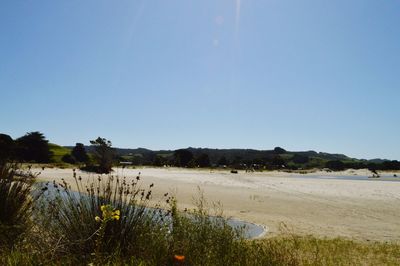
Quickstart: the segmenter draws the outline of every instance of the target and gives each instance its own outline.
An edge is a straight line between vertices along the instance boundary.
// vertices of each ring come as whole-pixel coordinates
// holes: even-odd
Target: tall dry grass
[[[74,172],[75,186],[76,191],[71,190],[71,185],[65,182],[59,183],[47,183],[42,189],[47,190],[39,205],[36,217],[41,232],[45,235],[50,246],[55,247],[53,251],[54,256],[63,256],[67,254],[73,254],[81,259],[90,260],[94,253],[106,258],[118,251],[126,257],[155,257],[151,260],[157,260],[161,256],[166,256],[161,252],[166,249],[165,244],[159,236],[165,235],[168,230],[168,226],[162,222],[166,214],[159,208],[149,208],[149,202],[151,198],[153,185],[142,189],[140,182],[140,176],[130,182],[123,178],[111,175],[105,176],[100,175],[85,183]],[[94,218],[102,216],[101,206],[109,206],[121,213],[120,219],[110,221],[106,224],[101,236],[100,247],[99,243],[99,235],[100,223]]]

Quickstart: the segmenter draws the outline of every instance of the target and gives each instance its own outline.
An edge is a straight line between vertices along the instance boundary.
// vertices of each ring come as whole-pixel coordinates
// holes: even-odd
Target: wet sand
[[[232,174],[227,170],[208,170],[169,168],[147,168],[127,169],[115,168],[113,174],[134,179],[140,171],[144,187],[154,182],[154,201],[161,200],[164,193],[168,192],[174,194],[177,198],[179,208],[193,208],[195,198],[199,196],[198,189],[200,188],[209,202],[220,202],[226,216],[230,216],[258,224],[266,225],[270,229],[266,237],[281,234],[282,224],[286,227],[285,232],[289,231],[296,234],[335,237],[339,236],[359,240],[384,241],[400,241],[400,182],[367,179],[361,180],[341,179],[336,177],[362,177],[370,174],[367,170],[363,170],[328,173],[321,171],[304,175],[281,172],[260,172],[246,173],[240,170],[238,174]],[[72,169],[64,169],[48,168],[41,172],[39,179],[45,181],[60,181],[62,177],[68,182],[73,183]],[[77,170],[77,174],[82,176],[83,180],[97,176]],[[394,173],[387,173],[389,177]]]

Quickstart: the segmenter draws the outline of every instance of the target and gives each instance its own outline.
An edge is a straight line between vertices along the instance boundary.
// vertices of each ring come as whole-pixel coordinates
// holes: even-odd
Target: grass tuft
[[[164,223],[160,222],[163,217],[161,210],[157,208],[147,208],[152,194],[151,188],[142,188],[139,183],[140,175],[133,181],[128,183],[126,179],[110,175],[106,177],[100,176],[84,184],[81,178],[74,173],[76,191],[71,191],[71,186],[65,182],[58,184],[54,182],[42,188],[48,191],[38,210],[38,223],[52,246],[57,245],[56,255],[74,254],[88,260],[94,256],[106,257],[118,251],[125,256],[148,257],[155,256],[148,250],[155,250],[159,249],[160,244],[157,238],[168,230]],[[104,205],[120,213],[117,219],[109,219],[106,223],[98,222],[105,218],[103,209]]]
[[[20,172],[16,164],[4,163],[0,163],[0,248],[5,248],[10,249],[15,245],[20,242],[25,233],[28,231],[31,224],[30,222],[33,199],[31,195],[31,188],[35,177],[29,172]]]

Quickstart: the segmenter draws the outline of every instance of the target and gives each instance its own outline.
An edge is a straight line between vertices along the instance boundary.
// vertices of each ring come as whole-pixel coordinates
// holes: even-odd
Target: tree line
[[[367,168],[371,170],[400,170],[400,161],[383,160],[379,162],[353,159],[341,154],[318,153],[314,151],[300,152],[290,152],[280,147],[263,151],[247,149],[207,149],[195,148],[179,149],[172,151],[153,151],[141,148],[137,149],[121,149],[113,148],[111,141],[104,138],[99,137],[90,141],[90,147],[78,142],[70,151],[62,157],[62,161],[71,164],[77,165],[85,170],[106,173],[110,172],[113,165],[117,165],[122,162],[134,165],[172,166],[193,168],[200,167],[223,167],[239,169],[260,170],[264,169],[269,170],[289,169],[296,170],[318,168],[325,168],[335,171],[350,169],[360,169]],[[54,162],[52,152],[49,146],[49,142],[41,132],[30,132],[14,140],[8,135],[0,133],[0,161],[10,160],[19,162],[50,163]]]
[[[234,149],[230,150],[206,149],[194,148],[180,149],[173,151],[154,151],[143,149],[128,150],[129,154],[125,149],[117,149],[117,153],[120,161],[128,161],[134,165],[143,165],[187,167],[191,168],[198,167],[223,167],[239,169],[258,170],[280,170],[285,169],[294,170],[321,169],[325,168],[335,171],[339,171],[347,169],[393,170],[400,170],[400,161],[395,161],[383,160],[379,162],[364,160],[353,159],[344,155],[336,154],[318,153],[313,151],[303,152],[289,152],[277,146],[275,149],[267,151],[247,150]]]
[[[0,134],[0,162],[10,162],[43,163],[50,163],[54,162],[53,157],[53,153],[50,148],[49,142],[41,132],[29,132],[23,136],[14,140],[8,135],[4,134]],[[81,143],[76,143],[71,152],[66,154],[62,157],[62,161],[67,163],[80,165],[84,170],[93,171],[100,173],[109,173],[114,163],[115,156],[111,141],[104,138],[98,137],[97,139],[89,141],[93,148],[93,150],[90,155],[86,151],[85,145]]]
[[[48,142],[42,133],[38,132],[30,132],[25,135],[14,140],[8,135],[4,134],[0,134],[0,160],[5,161],[9,160],[13,160],[21,162],[26,162],[47,163],[51,162],[52,154],[49,148]]]

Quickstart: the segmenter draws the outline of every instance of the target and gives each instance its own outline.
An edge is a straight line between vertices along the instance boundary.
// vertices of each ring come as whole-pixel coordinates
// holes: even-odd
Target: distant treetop
[[[30,132],[25,135],[21,137],[16,140],[17,148],[17,155],[20,161],[30,162],[45,163],[51,162],[50,161],[52,154],[50,151],[48,144],[48,141],[42,133],[38,132]]]
[[[281,154],[286,153],[286,150],[280,147],[276,147],[275,146],[274,151],[276,154]]]

